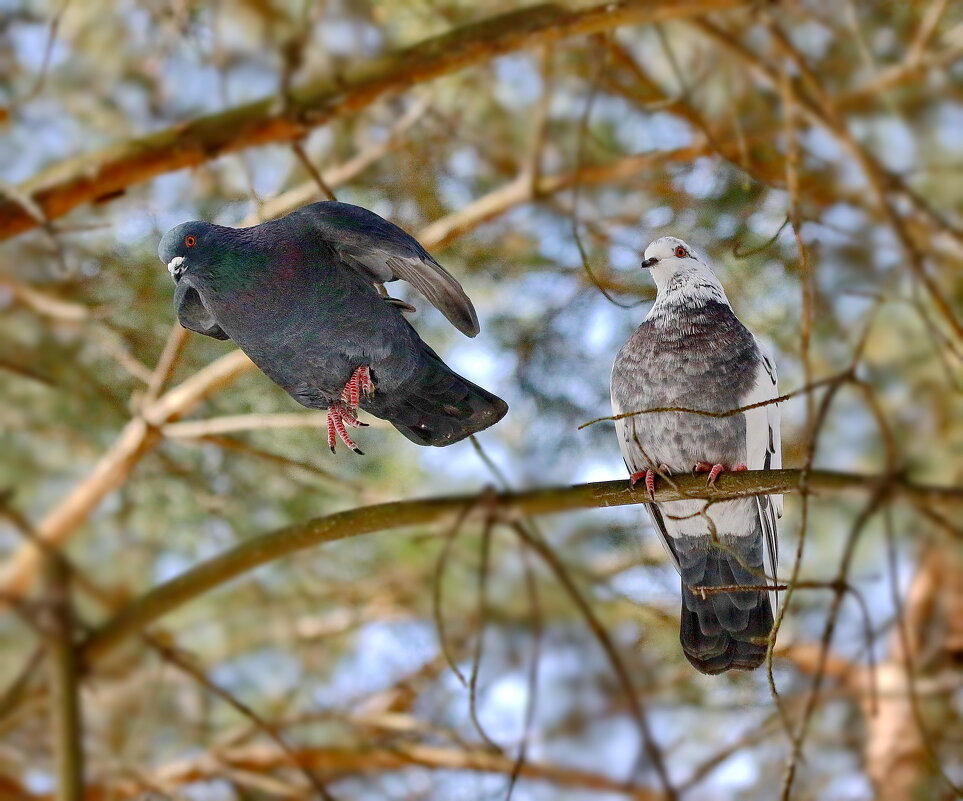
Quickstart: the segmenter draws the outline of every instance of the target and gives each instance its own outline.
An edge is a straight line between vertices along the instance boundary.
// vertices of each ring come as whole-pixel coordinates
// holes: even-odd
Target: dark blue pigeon
[[[422,339],[402,315],[409,305],[383,295],[376,286],[399,279],[407,280],[463,333],[473,337],[480,331],[473,305],[458,282],[410,235],[367,209],[338,202],[319,202],[301,208],[284,217],[248,228],[235,229],[200,221],[185,222],[166,233],[157,250],[176,282],[174,306],[183,327],[214,338],[233,340],[267,375],[304,406],[328,411],[328,444],[334,452],[337,437],[356,452],[361,453],[345,429],[359,425],[358,408],[388,421],[417,445],[447,446],[496,423],[508,410],[504,401],[452,371]]]

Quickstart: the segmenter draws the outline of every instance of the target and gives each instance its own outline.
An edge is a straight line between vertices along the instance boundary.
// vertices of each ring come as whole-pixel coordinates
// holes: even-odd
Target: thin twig
[[[793,733],[791,751],[787,764],[780,795],[782,801],[790,801],[799,762],[802,756],[803,747],[815,711],[825,674],[825,668],[839,616],[840,607],[845,594],[845,585],[857,545],[868,522],[875,515],[886,498],[888,490],[885,480],[878,487],[854,522],[847,539],[837,574],[838,589],[833,597],[820,640],[820,648],[817,665],[800,719]]]
[[[641,696],[635,689],[628,671],[618,651],[607,632],[561,562],[550,548],[538,538],[534,537],[520,524],[514,522],[513,527],[518,535],[542,560],[549,568],[576,607],[604,652],[620,683],[633,716],[642,734],[646,752],[658,776],[666,797],[671,801],[679,796],[669,776],[662,752],[657,743]]]
[[[268,736],[289,759],[291,764],[300,771],[319,798],[329,801],[336,801],[318,775],[300,760],[295,751],[280,734],[276,727],[262,717],[253,709],[211,679],[181,652],[149,635],[144,635],[148,642],[166,661],[188,675],[209,692],[226,703],[251,722],[262,732]]]
[[[452,525],[443,538],[444,542],[435,565],[432,588],[432,608],[440,646],[443,655],[448,665],[463,687],[468,688],[468,683],[449,647],[443,608],[443,582],[451,550],[461,530],[467,516],[475,505],[475,501],[465,504],[463,511],[455,519]]]
[[[51,19],[49,27],[40,69],[33,87],[24,97],[17,99],[17,106],[26,103],[40,96],[43,91],[49,71],[50,61],[62,18],[71,0],[63,0],[59,8]]]
[[[597,277],[591,265],[589,256],[583,243],[579,230],[579,204],[582,182],[578,177],[573,185],[571,219],[571,232],[582,262],[585,273],[603,296],[612,304],[623,309],[633,309],[643,301],[623,303],[612,296]],[[600,78],[607,64],[607,49],[604,56],[597,59],[597,65],[579,124],[576,143],[575,175],[580,177],[585,158],[585,147],[592,110],[600,88]]]
[[[543,616],[538,591],[537,579],[530,557],[529,549],[526,547],[522,549],[522,557],[532,632],[532,648],[527,679],[527,693],[522,735],[518,752],[506,792],[506,801],[511,801],[516,784],[526,762],[528,748],[537,707],[538,679],[541,656],[541,644],[543,633]]]
[[[469,715],[475,729],[485,744],[495,752],[502,753],[502,748],[491,739],[478,717],[477,704],[477,685],[480,668],[483,656],[484,638],[489,616],[489,608],[487,588],[490,563],[491,542],[493,533],[494,519],[487,516],[482,530],[481,547],[477,583],[477,598],[479,613],[479,620],[468,683],[469,695]]]
[[[663,413],[685,413],[716,418],[725,418],[734,416],[750,410],[784,402],[794,397],[812,392],[826,386],[832,387],[849,380],[853,380],[853,367],[839,373],[819,380],[798,389],[774,398],[738,407],[720,412],[683,407],[658,407],[622,413],[615,415],[596,418],[580,425],[578,431],[600,422],[609,421],[616,421],[625,418],[648,414]]]
[[[337,198],[331,187],[328,185],[323,176],[306,153],[300,140],[295,140],[291,145],[292,150],[306,170],[322,194],[328,200],[336,202]]]
[[[927,757],[944,784],[958,797],[963,797],[963,785],[957,784],[947,771],[939,757],[930,729],[923,716],[916,679],[916,670],[913,647],[911,646],[903,600],[900,595],[898,586],[899,576],[897,557],[896,539],[891,510],[887,509],[884,516],[889,584],[896,617],[895,624],[906,685],[906,689],[914,722],[919,732]],[[923,569],[923,559],[918,569]]]
[[[145,405],[155,400],[160,394],[166,382],[175,369],[179,358],[187,342],[187,330],[175,323],[171,328],[163,349],[150,376],[142,404]]]

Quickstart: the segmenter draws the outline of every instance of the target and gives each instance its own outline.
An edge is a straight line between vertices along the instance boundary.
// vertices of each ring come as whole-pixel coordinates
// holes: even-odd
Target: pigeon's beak
[[[655,257],[651,257],[641,262],[641,268],[648,269],[652,267],[658,263],[659,259]]]
[[[168,264],[168,269],[175,281],[178,281],[183,273],[186,269],[185,261],[185,257],[181,256],[175,256]]]

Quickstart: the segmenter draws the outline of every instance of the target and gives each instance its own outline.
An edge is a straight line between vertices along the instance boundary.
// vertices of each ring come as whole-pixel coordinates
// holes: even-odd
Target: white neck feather
[[[701,307],[712,301],[729,305],[729,301],[721,284],[709,268],[702,267],[701,269],[685,269],[677,270],[670,276],[655,276],[657,285],[657,297],[645,320],[651,320],[674,316],[681,310],[688,309],[693,310]]]

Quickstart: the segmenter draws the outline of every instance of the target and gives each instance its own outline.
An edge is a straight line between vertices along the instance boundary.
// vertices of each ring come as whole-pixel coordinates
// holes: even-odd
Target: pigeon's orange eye
[[[684,258],[688,256],[688,254],[685,248],[681,246],[677,246],[674,251],[676,258]]]
[[[196,239],[193,235],[189,235],[185,237],[184,243],[188,247],[194,247],[196,243]]]

